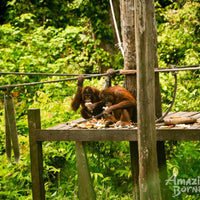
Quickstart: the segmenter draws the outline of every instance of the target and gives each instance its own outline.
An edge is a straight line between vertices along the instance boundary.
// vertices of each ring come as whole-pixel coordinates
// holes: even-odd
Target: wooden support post
[[[121,16],[121,27],[123,43],[124,55],[124,70],[136,70],[136,62],[135,43],[135,29],[134,10],[134,0],[122,0],[121,2],[120,0]],[[125,76],[125,80],[124,84],[126,89],[132,93],[135,98],[136,96],[136,74],[128,74]]]
[[[130,148],[131,162],[132,181],[133,189],[133,198],[134,200],[138,200],[140,199],[139,190],[139,180],[138,182],[139,173],[138,152],[138,142],[133,141],[129,143]]]
[[[123,43],[124,55],[124,69],[123,71],[124,73],[128,71],[130,72],[130,70],[136,72],[136,62],[135,41],[135,30],[134,9],[134,0],[121,0],[120,2],[121,16],[121,26]],[[130,142],[129,144],[130,148],[131,162],[132,180],[133,188],[133,199],[135,200],[139,200],[140,197],[139,192],[139,187],[138,178],[139,174],[138,153],[138,146],[137,142]],[[137,89],[136,82],[136,74],[130,74],[126,73],[124,85],[127,90],[136,98],[137,95],[136,90]],[[135,112],[134,120],[136,121],[137,117],[137,112]]]
[[[168,179],[167,168],[166,158],[165,147],[165,141],[157,141],[157,149],[158,165],[160,181],[161,193],[162,199],[169,200],[171,199],[170,191],[168,186],[166,184],[166,180]],[[161,117],[162,115],[162,111],[161,96],[159,78],[159,74],[157,71],[155,74],[155,107],[156,117],[157,119]],[[155,51],[155,55],[157,59],[157,54]],[[155,67],[158,67],[158,61],[157,64]],[[157,33],[154,34],[157,35]],[[156,41],[155,41],[156,43],[158,42]]]
[[[155,21],[154,0],[135,0],[135,20],[136,24],[135,28],[136,32],[136,46],[137,68],[137,97],[138,119],[138,132],[139,166],[139,175],[140,197],[141,200],[151,199],[152,200],[160,200],[161,198],[160,184],[159,177],[157,161],[156,131],[155,126],[155,77],[154,72],[155,62],[155,57],[154,52],[157,47],[154,41],[156,40],[154,34],[156,27]]]
[[[41,129],[40,112],[40,110],[38,109],[32,109],[28,110],[28,117],[29,135],[30,155],[31,162],[31,166],[32,186],[33,200],[44,200],[45,198],[45,194],[43,176],[43,163],[42,146],[42,142],[36,141],[35,138],[35,129]]]
[[[91,178],[88,165],[87,156],[85,150],[85,142],[76,142],[76,158],[77,162],[78,178],[78,187],[79,193],[78,195],[80,200],[95,200],[95,194],[94,192]]]
[[[135,43],[135,33],[134,12],[134,0],[121,0],[120,2],[121,18],[121,28],[123,44],[124,54],[124,68],[125,69],[120,72],[122,74],[126,74],[124,83],[124,87],[136,98],[136,64]],[[138,160],[138,146],[137,142],[130,142],[129,144],[130,148],[131,162],[132,180],[133,188],[133,196],[134,200],[139,200],[139,196],[138,177],[139,173]],[[136,121],[137,115],[136,111],[135,114],[134,118]]]
[[[163,141],[158,141],[157,144],[157,148],[158,152],[157,153],[158,159],[158,163],[159,173],[160,181],[161,193],[162,199],[167,200],[171,200],[171,196],[169,187],[166,184],[166,180],[168,179],[167,168],[166,158],[165,149],[165,142]]]
[[[163,141],[157,141],[157,149],[158,165],[160,182],[161,194],[162,199],[169,200],[171,199],[170,191],[167,185],[166,184],[166,180],[168,179],[167,170],[166,158],[165,149],[165,142]],[[155,72],[155,115],[157,119],[161,117],[162,115],[162,109],[161,96],[160,85],[159,76],[159,72]],[[153,28],[152,33],[153,37],[152,38],[155,45],[155,48],[152,48],[152,53],[155,59],[154,60],[154,68],[157,69],[158,69],[158,62],[157,43],[157,33],[156,22],[155,24],[155,28]]]

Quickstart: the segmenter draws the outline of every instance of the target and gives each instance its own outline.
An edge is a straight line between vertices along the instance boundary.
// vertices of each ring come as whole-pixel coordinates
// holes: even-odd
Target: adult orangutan
[[[102,106],[103,106],[100,100],[99,96],[100,92],[97,88],[88,86],[84,88],[83,87],[84,76],[80,75],[78,78],[77,86],[78,86],[76,93],[71,103],[71,107],[75,112],[81,105],[82,109],[80,111],[82,117],[86,119],[90,118],[99,114],[103,111]],[[98,102],[98,104],[94,104],[97,102]]]
[[[110,87],[105,89],[101,91],[100,96],[101,99],[104,103],[107,108],[104,112],[104,117],[106,121],[107,125],[117,122],[117,126],[122,125],[129,125],[131,121],[134,117],[134,113],[132,112],[136,111],[136,102],[135,98],[131,95],[131,93],[124,88],[120,86],[113,86],[115,87]]]

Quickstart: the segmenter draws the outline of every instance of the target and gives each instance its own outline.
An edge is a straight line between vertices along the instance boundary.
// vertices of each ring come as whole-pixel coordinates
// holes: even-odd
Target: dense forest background
[[[33,72],[56,73],[98,73],[105,72],[108,68],[123,69],[123,58],[117,46],[116,38],[112,23],[108,0],[10,0],[2,0],[0,7],[0,70],[6,72]],[[16,116],[21,154],[21,158],[18,164],[11,164],[6,157],[5,148],[5,127],[4,116],[3,91],[0,92],[0,199],[19,200],[32,199],[31,192],[31,183],[27,117],[27,109],[32,108],[41,108],[42,128],[48,127],[81,117],[79,112],[75,112],[70,109],[70,102],[76,90],[76,81],[71,81],[33,86],[17,87],[12,90],[16,112]],[[194,65],[200,63],[200,4],[198,0],[191,1],[183,0],[176,1],[168,0],[155,0],[158,37],[158,45],[159,67]],[[130,165],[129,142],[90,142],[88,146],[88,156],[91,173],[97,195],[97,199],[120,200],[132,199],[132,190]],[[46,195],[46,199],[77,199],[77,178],[75,148],[73,142],[44,142],[44,172]],[[166,142],[168,173],[169,178],[175,173],[181,178],[197,178],[200,174],[199,162],[200,142]],[[200,71],[178,72],[178,88],[176,101],[172,109],[174,111],[200,111]],[[174,86],[173,74],[169,73],[160,73],[163,112],[167,110],[172,99]],[[1,85],[60,79],[60,77],[28,76],[0,75]],[[99,79],[85,80],[84,85],[91,85],[101,89],[104,83],[104,78]],[[199,194],[183,193],[173,199],[199,199]],[[119,23],[119,1],[115,0],[114,3],[117,19]],[[112,83],[122,85],[124,77],[116,77]],[[173,194],[173,184],[171,190]]]

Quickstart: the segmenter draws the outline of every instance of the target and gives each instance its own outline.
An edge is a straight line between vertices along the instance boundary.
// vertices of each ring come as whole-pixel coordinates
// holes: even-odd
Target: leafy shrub
[[[58,1],[9,1],[9,15],[7,23],[0,26],[0,66],[2,71],[23,72],[68,73],[98,73],[102,68],[107,69],[114,63],[113,69],[120,69],[123,65],[121,54],[116,54],[114,61],[109,53],[101,48],[101,39],[107,37],[108,42],[112,42],[112,31],[106,29],[105,21],[106,21],[108,1],[103,1],[103,10],[100,5],[102,1],[79,1],[79,5],[76,0],[71,4],[67,1],[63,4]],[[21,161],[16,165],[9,164],[6,158],[5,151],[3,92],[0,90],[0,159],[1,163],[0,168],[0,199],[31,199],[31,188],[30,165],[28,139],[27,112],[29,108],[41,108],[42,129],[60,123],[79,118],[81,114],[70,110],[70,103],[77,86],[75,81],[40,85],[14,88],[12,92],[14,100],[21,153]],[[179,65],[199,64],[199,20],[198,11],[199,5],[198,1],[184,3],[182,0],[177,10],[177,3],[162,1],[163,7],[159,7],[158,41],[159,65],[164,68],[171,64]],[[130,162],[129,147],[127,142],[90,142],[88,146],[88,155],[92,178],[95,183],[98,199],[132,199]],[[74,142],[43,142],[44,154],[44,172],[46,195],[46,199],[77,199],[77,177]],[[198,175],[198,163],[199,142],[181,142],[176,145],[167,142],[166,148],[168,152],[168,166],[169,176],[177,167],[180,176],[187,177]],[[199,111],[200,81],[199,71],[178,73],[178,92],[173,111]],[[172,75],[160,73],[163,108],[166,110],[172,100],[174,84]],[[60,79],[60,77],[24,76],[8,75],[0,77],[1,85]],[[105,79],[99,79],[85,80],[84,84],[102,88]],[[93,30],[97,36],[96,40],[92,39],[92,32],[88,20],[91,15]],[[122,78],[116,77],[114,83],[122,84]],[[62,13],[52,12],[59,8]],[[195,198],[182,196],[186,199]],[[82,15],[82,20],[77,18]]]

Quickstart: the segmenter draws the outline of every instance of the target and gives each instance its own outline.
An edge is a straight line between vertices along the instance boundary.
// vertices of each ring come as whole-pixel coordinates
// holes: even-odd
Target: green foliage
[[[45,27],[37,27],[33,30],[28,33],[28,35],[24,28],[14,27],[10,24],[6,24],[0,27],[0,44],[3,48],[0,49],[0,55],[2,58],[0,65],[2,66],[2,70],[7,71],[32,72],[50,72],[54,73],[58,72],[73,73],[97,72],[100,67],[104,66],[108,68],[110,65],[111,59],[109,58],[109,54],[99,47],[96,47],[98,43],[91,39],[90,33],[87,29],[79,27],[79,28],[69,26],[64,29],[56,29],[53,27],[43,28]],[[13,81],[16,83],[16,80]]]
[[[172,107],[172,111],[200,111],[199,102],[200,89],[199,91],[200,83],[200,74],[196,71],[191,72],[187,71],[188,72],[179,72],[177,75],[177,79],[178,79],[176,96],[174,106]],[[162,99],[162,105],[165,112],[170,105],[171,104],[174,93],[175,83],[175,77],[170,74],[165,74],[161,73],[160,76],[161,89]]]
[[[164,18],[163,22],[158,25],[158,43],[159,67],[166,67],[170,65],[179,65],[177,66],[199,64],[200,60],[199,45],[200,43],[198,35],[199,35],[199,23],[200,19],[198,13],[200,4],[196,2],[188,2],[179,9],[172,9],[175,4],[171,4],[168,9],[165,8],[163,13],[162,9],[158,11],[162,13],[159,15]],[[195,71],[191,72],[178,72],[178,87],[176,100],[173,109],[175,111],[199,111],[199,89],[199,84],[200,76],[199,71]],[[161,87],[161,91],[164,110],[168,106],[172,99],[174,87],[174,83],[173,79],[171,75],[160,73]]]
[[[168,6],[163,9],[162,7],[158,8],[157,18],[160,23],[158,25],[158,44],[159,66],[162,67],[167,67],[171,64],[180,66],[183,65],[190,65],[199,64],[200,60],[199,47],[199,15],[198,15],[200,4],[194,1],[183,3],[185,1],[179,1]],[[199,147],[199,142],[177,142],[179,143],[168,142],[166,145],[167,154],[168,176],[169,177],[173,176],[173,171],[178,171],[178,178],[197,178],[199,173],[198,163]],[[200,75],[199,71],[178,72],[177,76],[178,78],[178,86],[175,103],[171,111],[199,111],[199,98],[200,92],[199,87]],[[160,73],[161,90],[163,106],[164,110],[166,111],[172,100],[174,88],[174,79],[172,75]],[[186,199],[190,200],[193,199],[197,200],[200,197],[196,194],[191,194],[183,193],[173,199]],[[173,184],[169,185],[173,194]]]
[[[169,9],[161,13],[164,19],[164,23],[158,24],[158,47],[159,45],[158,53],[161,63],[160,64],[161,68],[165,62],[166,65],[172,64],[175,65],[186,65],[195,64],[200,62],[199,46],[200,42],[199,37],[200,32],[199,25],[200,18],[199,17],[199,9],[200,5],[196,2],[187,2],[182,8],[177,10],[173,9]]]
[[[90,168],[93,180],[95,184],[100,185],[102,184],[107,187],[112,186],[111,189],[113,189],[112,193],[120,194],[127,193],[131,193],[132,188],[131,181],[130,160],[129,143],[127,142],[94,142],[92,143],[88,143],[88,156]]]
[[[120,69],[123,65],[122,55],[116,52],[114,60],[111,55],[101,47],[104,42],[113,44],[112,31],[109,26],[108,0],[81,0],[59,1],[8,0],[6,23],[0,26],[0,63],[1,71],[22,72],[67,73],[96,73],[109,68]],[[81,117],[79,112],[75,112],[70,109],[71,99],[76,90],[76,81],[15,88],[12,91],[16,112],[16,116],[21,154],[21,158],[18,164],[14,165],[9,163],[6,157],[5,148],[3,92],[0,91],[0,178],[0,199],[31,199],[31,185],[27,115],[27,109],[32,108],[41,108],[42,129]],[[198,64],[200,60],[199,51],[199,1],[171,1],[159,0],[156,5],[157,9],[158,33],[158,45],[159,65],[164,68],[171,64],[178,65],[187,65]],[[89,142],[88,147],[88,156],[92,179],[95,184],[95,190],[97,194],[97,199],[107,199],[111,200],[120,199],[127,200],[132,199],[129,142]],[[75,150],[74,142],[43,142],[44,162],[44,174],[46,194],[46,199],[78,199],[77,195],[78,191]],[[166,143],[168,171],[170,177],[177,168],[181,177],[194,177],[199,175],[199,163],[198,158],[199,150],[199,142],[180,142],[176,144]],[[178,92],[173,111],[199,111],[200,81],[199,71],[178,73]],[[164,111],[168,108],[173,96],[174,82],[172,75],[160,73],[160,77],[163,107]],[[1,85],[60,79],[59,77],[23,76],[6,75],[0,77]],[[84,85],[90,85],[102,89],[104,82],[104,78],[99,79],[85,80]],[[179,198],[188,199],[195,199],[194,195],[184,195]],[[116,77],[114,83],[122,85],[122,78]]]
[[[175,145],[171,142],[167,142],[166,145],[166,149],[168,152],[168,160],[167,158],[168,172],[170,178],[174,173],[176,173],[177,177],[177,179],[179,178],[187,180],[187,179],[198,178],[199,176],[199,163],[200,165],[199,156],[200,150],[199,141],[195,141],[193,142],[179,142]],[[198,200],[199,198],[199,192],[198,194],[186,193],[182,193],[182,194],[174,198],[175,199],[179,199]],[[174,194],[173,183],[169,183],[170,187],[173,194]],[[191,186],[193,185],[189,185],[187,186]]]
[[[5,153],[1,155],[0,159],[2,164],[0,166],[0,180],[1,178],[0,186],[1,190],[0,191],[0,198],[3,199],[15,200],[16,199],[22,200],[24,197],[28,197],[25,199],[32,199],[31,196],[31,189],[30,191],[31,183],[31,176],[29,175],[30,171],[29,146],[28,137],[19,135],[19,139],[21,154],[21,158],[18,164],[12,165],[14,164],[9,163]],[[2,142],[2,137],[1,140]]]

